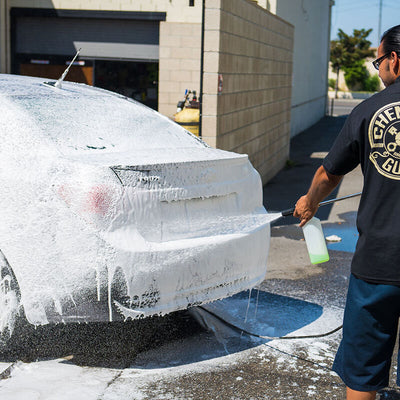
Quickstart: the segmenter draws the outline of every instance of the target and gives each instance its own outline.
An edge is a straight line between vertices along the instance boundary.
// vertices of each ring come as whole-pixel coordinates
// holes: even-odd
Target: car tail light
[[[110,210],[113,205],[113,193],[112,189],[104,185],[96,185],[98,186],[93,186],[87,194],[85,204],[83,204],[84,209],[82,210],[84,211],[101,215],[106,215]]]
[[[117,185],[98,184],[89,186],[79,185],[63,184],[58,187],[57,192],[60,198],[62,198],[69,208],[70,208],[76,213],[85,218],[90,224],[100,225],[101,228],[105,228],[105,225],[109,224],[118,212],[120,197],[121,199],[122,188]]]

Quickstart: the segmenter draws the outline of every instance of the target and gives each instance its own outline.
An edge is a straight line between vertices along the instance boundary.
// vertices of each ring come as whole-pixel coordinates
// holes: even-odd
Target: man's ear
[[[390,65],[393,72],[396,76],[399,76],[400,74],[400,58],[397,53],[393,51],[391,54],[391,61]]]

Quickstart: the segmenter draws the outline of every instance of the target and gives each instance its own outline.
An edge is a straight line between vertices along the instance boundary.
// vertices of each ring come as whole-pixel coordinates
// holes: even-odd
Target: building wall
[[[292,76],[293,26],[258,6],[256,2],[245,0],[208,0],[207,5],[205,31],[203,138],[211,144],[222,149],[248,154],[251,161],[262,177],[264,183],[283,167],[288,157],[290,136],[290,111]],[[222,76],[222,92],[218,92],[218,76]]]
[[[159,64],[159,112],[170,117],[176,112],[177,102],[183,99],[185,89],[194,90],[199,94],[200,84],[200,66],[201,44],[201,23],[193,23],[167,22],[160,22]]]
[[[200,24],[201,20],[202,0],[195,0],[195,6],[189,7],[189,0],[88,0],[0,0],[0,71],[9,73],[11,70],[10,39],[8,35],[10,24],[9,12],[12,7],[61,9],[85,10],[122,11],[157,12],[167,12],[166,22],[193,24]]]
[[[188,6],[189,0],[33,0],[1,0],[8,3],[8,7],[26,7],[45,8],[68,9],[104,10],[121,11],[159,12],[167,12],[167,22],[184,22],[188,23],[195,22],[199,23],[201,20],[201,10],[202,4],[201,0],[195,0],[195,4],[192,8]]]
[[[0,1],[0,72],[6,72],[7,70],[8,62],[7,58],[9,53],[8,49],[9,43],[9,35],[7,14],[7,6],[4,1]]]
[[[276,14],[295,26],[294,50],[294,56],[291,126],[291,136],[298,134],[315,123],[325,115],[328,83],[327,81],[330,43],[330,12],[331,0],[278,0],[276,4]]]
[[[267,10],[274,14],[276,13],[276,4],[277,0],[256,0],[257,4]]]

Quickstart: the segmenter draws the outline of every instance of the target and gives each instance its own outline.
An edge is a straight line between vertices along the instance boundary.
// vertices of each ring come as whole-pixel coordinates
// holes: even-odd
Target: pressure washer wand
[[[356,193],[341,197],[328,200],[321,202],[320,202],[318,206],[320,207],[321,206],[327,205],[335,202],[347,199],[358,196],[360,196],[362,192],[357,192],[359,193]],[[281,215],[284,216],[291,216],[293,213],[295,209],[295,207],[288,209],[281,212]]]

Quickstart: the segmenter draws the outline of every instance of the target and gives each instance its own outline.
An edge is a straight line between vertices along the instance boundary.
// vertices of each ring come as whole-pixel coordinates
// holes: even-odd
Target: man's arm
[[[317,212],[319,203],[337,186],[344,175],[333,175],[327,172],[323,166],[320,166],[314,176],[310,187],[307,194],[299,198],[296,204],[296,207],[293,215],[301,220],[300,225],[301,227],[307,223],[315,214]]]

